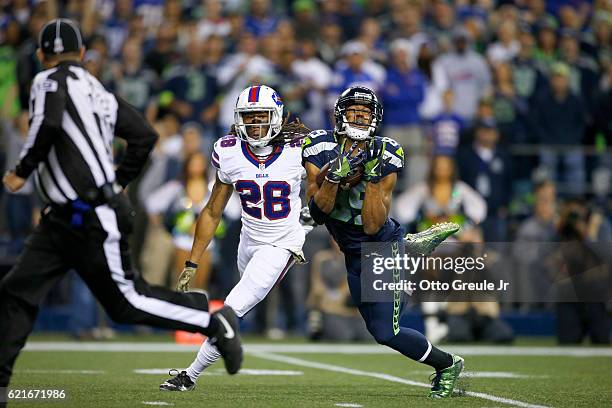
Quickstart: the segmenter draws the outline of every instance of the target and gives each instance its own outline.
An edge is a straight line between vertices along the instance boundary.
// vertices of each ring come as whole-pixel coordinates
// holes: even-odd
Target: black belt
[[[47,214],[51,212],[60,217],[70,222],[73,227],[82,227],[85,214],[93,211],[95,207],[107,204],[113,208],[116,206],[120,190],[119,186],[108,183],[99,188],[90,190],[86,192],[87,199],[80,198],[80,197],[65,204],[60,205],[56,204],[51,204],[43,210],[43,214]]]

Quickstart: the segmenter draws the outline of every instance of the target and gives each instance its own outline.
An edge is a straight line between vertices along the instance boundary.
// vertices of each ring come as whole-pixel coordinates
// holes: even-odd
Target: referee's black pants
[[[179,293],[165,288],[150,286],[132,269],[126,237],[132,227],[127,210],[104,204],[75,217],[83,224],[79,227],[74,227],[75,215],[69,211],[55,209],[44,213],[39,225],[28,239],[24,250],[16,264],[0,283],[0,387],[7,387],[15,360],[33,327],[40,303],[49,290],[71,269],[75,269],[113,320],[120,323],[143,324],[168,329],[213,334],[206,295],[199,293]]]

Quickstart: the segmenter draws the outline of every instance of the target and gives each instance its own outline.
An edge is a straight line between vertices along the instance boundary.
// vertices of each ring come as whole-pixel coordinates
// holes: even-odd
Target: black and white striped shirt
[[[56,67],[43,71],[35,77],[31,87],[29,112],[30,116],[30,128],[27,141],[21,153],[21,158],[16,168],[16,175],[26,179],[34,171],[36,185],[43,200],[51,204],[65,204],[77,199],[95,202],[102,186],[116,182],[124,187],[139,174],[157,138],[156,133],[136,110],[120,98],[107,91],[96,78],[91,75],[77,62],[62,62]],[[128,145],[124,159],[116,170],[113,163],[112,143],[114,136],[125,139]]]

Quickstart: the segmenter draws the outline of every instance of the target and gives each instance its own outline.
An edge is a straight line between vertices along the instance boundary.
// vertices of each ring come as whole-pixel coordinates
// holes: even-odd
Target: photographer
[[[557,320],[557,336],[560,344],[580,344],[587,334],[593,344],[610,344],[610,324],[604,300],[608,296],[611,259],[602,243],[612,241],[612,228],[599,211],[589,211],[586,203],[580,200],[569,200],[561,209],[559,228],[560,247],[552,259],[553,273],[553,283],[557,298],[564,301],[556,304]]]

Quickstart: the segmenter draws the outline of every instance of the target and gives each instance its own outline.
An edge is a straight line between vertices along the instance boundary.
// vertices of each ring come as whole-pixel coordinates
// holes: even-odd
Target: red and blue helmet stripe
[[[257,102],[259,101],[259,97],[260,91],[261,86],[254,86],[250,88],[249,93],[248,102],[252,103],[253,102]]]

